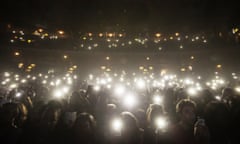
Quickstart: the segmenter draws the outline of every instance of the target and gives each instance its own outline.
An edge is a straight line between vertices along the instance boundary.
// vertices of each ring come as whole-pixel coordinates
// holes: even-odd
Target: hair
[[[196,103],[193,101],[189,99],[183,99],[179,101],[176,106],[176,111],[177,113],[181,113],[184,107],[189,106],[194,108],[195,110],[196,108]]]
[[[148,108],[146,113],[147,119],[148,124],[150,124],[155,116],[157,115],[155,114],[159,114],[164,115],[164,112],[162,106],[157,104],[150,104]]]

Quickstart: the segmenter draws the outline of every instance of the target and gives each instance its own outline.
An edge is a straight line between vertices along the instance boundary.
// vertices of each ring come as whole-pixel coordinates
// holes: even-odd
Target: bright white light
[[[75,76],[72,78],[77,79],[77,75],[73,75]]]
[[[124,99],[123,103],[126,107],[130,108],[134,107],[137,103],[136,97],[132,94],[129,94],[125,96]]]
[[[112,78],[109,77],[107,80],[108,82],[112,82]]]
[[[73,79],[69,78],[68,77],[67,84],[71,85],[72,84],[72,80]]]
[[[22,94],[19,92],[17,94],[16,92],[16,97],[21,97]]]
[[[207,82],[206,85],[209,86],[212,84],[209,82]]]
[[[53,86],[56,84],[54,82],[50,82],[50,85]]]
[[[65,87],[67,86],[63,87],[63,92],[65,93],[69,92],[69,87]]]
[[[221,101],[221,97],[219,96],[215,96],[215,99]]]
[[[89,76],[90,81],[91,80],[93,80],[93,75],[91,73]]]
[[[196,89],[196,90],[201,91],[202,89],[202,87],[201,86],[197,86]]]
[[[32,80],[36,80],[36,79],[35,75],[33,78],[32,76]]]
[[[225,81],[221,79],[222,80],[219,80],[220,85],[221,84],[224,84],[225,82]]]
[[[21,82],[21,83],[25,83],[26,81],[26,79],[22,79]]]
[[[94,85],[94,90],[97,91],[99,91],[100,90],[100,86],[96,85],[95,87]]]
[[[17,87],[17,84],[12,84],[9,86],[11,90],[12,89],[13,89]]]
[[[43,80],[42,83],[45,84],[48,82],[45,80]]]
[[[114,119],[112,122],[111,126],[114,131],[119,132],[120,132],[123,126],[123,121],[122,123],[121,119]]]
[[[63,96],[63,92],[59,90],[55,90],[54,93],[54,97],[57,98],[62,98]]]
[[[195,96],[197,93],[196,89],[192,87],[190,87],[190,89],[189,87],[187,91],[190,96]]]
[[[100,82],[100,84],[104,85],[108,82],[104,79],[101,79]]]
[[[194,83],[191,79],[185,79],[184,82],[185,84],[190,85]]]
[[[161,96],[157,95],[156,94],[153,98],[153,103],[156,104],[162,104],[162,100],[163,101]]]
[[[125,91],[125,87],[121,85],[119,85],[115,87],[114,92],[116,95],[122,95]]]
[[[124,78],[122,76],[119,80],[121,81],[119,82],[123,82],[124,80]]]
[[[156,117],[155,124],[158,129],[165,129],[167,127],[167,123],[166,119],[162,117],[158,117],[157,119]]]
[[[142,89],[144,89],[146,84],[145,85],[145,81],[141,79],[140,79],[136,81],[136,84],[137,88]]]
[[[236,92],[240,93],[240,87],[236,87],[235,90]]]
[[[4,81],[0,84],[5,85],[6,85],[6,82]]]
[[[10,73],[6,72],[4,74],[5,77],[9,77],[10,75]]]
[[[112,86],[109,84],[107,86],[108,89],[111,89]]]
[[[59,79],[57,79],[55,84],[56,86],[60,84],[61,82],[61,80]]]
[[[237,76],[233,76],[233,79],[238,79],[238,77]]]

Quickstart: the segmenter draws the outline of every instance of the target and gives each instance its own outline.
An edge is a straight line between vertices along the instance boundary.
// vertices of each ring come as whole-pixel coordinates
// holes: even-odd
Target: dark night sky
[[[41,24],[53,27],[63,27],[73,29],[78,29],[82,27],[90,27],[94,28],[110,26],[119,26],[124,27],[128,26],[135,27],[141,26],[167,28],[165,27],[173,28],[192,27],[201,29],[210,28],[217,26],[234,26],[234,24],[239,24],[239,19],[240,9],[238,9],[237,0],[8,0],[1,4],[1,21],[14,23],[15,25],[24,26],[37,24]]]

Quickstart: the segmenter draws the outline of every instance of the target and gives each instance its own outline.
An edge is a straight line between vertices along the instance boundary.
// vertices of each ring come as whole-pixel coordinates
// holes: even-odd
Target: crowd
[[[123,101],[121,98],[127,95],[122,93],[118,98],[113,96],[112,89],[102,88],[96,91],[93,86],[89,84],[85,87],[78,85],[74,86],[71,92],[66,93],[67,97],[60,99],[49,99],[52,90],[42,84],[30,83],[21,85],[6,92],[1,88],[0,113],[0,138],[2,143],[19,144],[46,144],[50,143],[65,144],[67,143],[72,144],[76,143],[93,144],[180,144],[238,144],[240,134],[238,131],[240,127],[240,103],[238,95],[233,88],[227,87],[221,88],[221,94],[217,100],[209,89],[204,89],[199,92],[197,97],[190,97],[185,88],[174,87],[160,88],[153,88],[136,92],[138,103],[136,104],[133,97]],[[162,94],[162,99],[153,97],[157,94]]]

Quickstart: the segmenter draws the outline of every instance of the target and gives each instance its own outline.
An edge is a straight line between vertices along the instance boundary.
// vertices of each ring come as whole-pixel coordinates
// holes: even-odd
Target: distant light
[[[14,54],[15,56],[19,56],[21,54],[19,52],[15,52]]]
[[[139,66],[139,70],[143,70],[145,68],[143,66]]]
[[[13,89],[17,87],[17,84],[12,84],[8,87],[11,89]]]
[[[118,36],[121,37],[123,37],[123,34],[120,33]]]
[[[162,35],[160,33],[156,33],[155,35],[156,37],[160,37]]]
[[[10,73],[6,72],[4,74],[5,77],[9,77],[10,75]]]
[[[22,79],[21,82],[21,83],[25,83],[26,81],[26,79]]]
[[[64,55],[63,58],[66,59],[69,57],[66,55]]]
[[[107,55],[106,60],[110,60],[110,57],[108,56]]]
[[[99,33],[99,37],[103,37],[103,33]]]
[[[236,92],[240,93],[240,87],[236,87],[235,90]]]
[[[191,72],[193,70],[192,66],[188,66],[188,68]]]
[[[109,37],[113,37],[113,33],[109,33],[108,35]]]
[[[76,69],[77,67],[77,65],[74,65],[73,68]]]
[[[237,76],[233,76],[233,79],[238,79],[238,77]]]
[[[192,59],[194,59],[194,56],[189,57]]]
[[[219,64],[215,67],[220,68],[222,68],[222,66],[223,65]]]
[[[43,29],[39,28],[38,30],[40,33],[43,32]]]
[[[36,80],[36,77],[34,76],[33,75],[32,80]]]
[[[176,31],[175,36],[179,36],[179,33],[177,32]]]
[[[25,65],[23,63],[19,63],[18,66],[18,68],[21,68]]]
[[[233,34],[237,33],[239,30],[238,28],[233,28],[232,31]]]
[[[150,60],[150,57],[146,57],[146,60]]]
[[[94,90],[97,91],[99,91],[100,90],[100,86],[96,85],[95,87],[94,85]]]
[[[101,66],[101,69],[104,70],[106,69],[106,66]]]
[[[61,36],[62,34],[63,36],[64,32],[63,30],[59,30],[58,32]]]
[[[1,83],[2,85],[6,85],[7,82],[6,81],[2,81]]]
[[[187,70],[185,68],[181,68],[180,71],[185,72]]]
[[[16,96],[17,97],[21,97],[22,94],[20,92],[16,93],[15,97]]]
[[[48,82],[45,80],[43,80],[42,83],[45,84]]]
[[[88,33],[88,36],[91,37],[94,35],[92,33]]]
[[[219,96],[215,96],[215,99],[221,101],[221,97]]]

